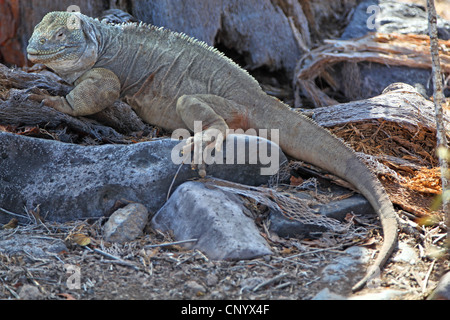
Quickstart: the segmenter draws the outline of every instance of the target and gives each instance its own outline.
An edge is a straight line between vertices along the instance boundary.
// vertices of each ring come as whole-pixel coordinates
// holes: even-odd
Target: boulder
[[[186,182],[178,188],[169,200],[153,218],[152,223],[153,228],[166,232],[170,231],[178,241],[192,239],[198,239],[195,243],[184,244],[189,249],[197,249],[201,251],[213,260],[232,260],[251,259],[272,253],[266,242],[257,229],[253,220],[245,215],[242,203],[233,196],[218,189],[210,188],[199,182]]]
[[[116,201],[120,200],[141,203],[151,212],[156,212],[165,202],[169,191],[186,181],[198,177],[197,171],[192,169],[190,164],[180,165],[176,156],[172,157],[180,147],[184,145],[184,141],[165,139],[129,145],[82,146],[0,132],[0,207],[16,214],[23,214],[24,208],[31,210],[39,206],[41,215],[48,221],[62,222],[93,217],[100,217],[113,208]],[[269,167],[257,161],[253,164],[243,161],[238,162],[238,155],[249,153],[239,148],[248,148],[255,144],[260,147],[264,145],[276,155],[272,162],[276,167],[286,159],[278,146],[262,138],[240,135],[230,135],[225,143],[223,155],[218,156],[225,164],[213,163],[207,167],[207,175],[249,185],[258,185],[267,183],[269,176],[261,174],[261,169]],[[12,217],[0,210],[0,223],[7,223]],[[25,214],[19,221],[23,222],[27,218]],[[227,157],[233,161],[225,161]]]
[[[446,272],[448,273],[444,274],[438,283],[436,287],[432,293],[428,298],[428,300],[450,300],[450,272]]]
[[[116,210],[109,218],[103,227],[103,234],[106,241],[121,243],[132,241],[143,234],[143,231],[148,219],[149,213],[144,205],[137,203],[132,203],[121,209]]]
[[[210,45],[221,44],[228,48],[236,51],[244,56],[248,67],[252,69],[263,66],[273,70],[283,69],[292,74],[301,52],[296,42],[294,34],[289,22],[288,17],[274,1],[266,0],[249,0],[245,1],[235,0],[224,1],[220,0],[200,1],[192,1],[188,3],[182,0],[170,0],[162,1],[144,0],[142,1],[135,1],[132,14],[139,20],[159,26],[163,26],[175,31],[185,33],[200,40],[204,41]],[[303,12],[298,2],[295,6],[298,12]]]

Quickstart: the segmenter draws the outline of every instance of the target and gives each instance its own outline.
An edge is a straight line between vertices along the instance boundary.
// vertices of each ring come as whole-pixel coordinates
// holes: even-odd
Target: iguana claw
[[[217,134],[217,129],[208,129],[204,131],[196,133],[193,137],[191,137],[186,140],[186,144],[183,148],[183,154],[186,155],[193,151],[192,168],[198,170],[200,177],[204,178],[206,175],[206,165],[205,160],[206,152],[211,153],[213,149],[217,152],[221,152],[224,139],[222,134]]]

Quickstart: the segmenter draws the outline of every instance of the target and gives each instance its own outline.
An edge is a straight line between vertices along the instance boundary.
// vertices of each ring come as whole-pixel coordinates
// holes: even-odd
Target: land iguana
[[[280,101],[266,94],[251,75],[213,47],[183,34],[143,23],[107,24],[79,13],[51,12],[35,27],[27,48],[29,61],[46,65],[75,87],[66,97],[50,96],[40,92],[30,93],[30,97],[71,116],[82,116],[94,114],[111,105],[119,98],[127,102],[145,122],[170,130],[182,128],[194,131],[194,121],[203,121],[203,132],[197,134],[188,142],[192,145],[209,144],[219,150],[227,134],[227,129],[279,129],[279,146],[289,156],[310,163],[342,178],[354,185],[369,201],[379,216],[383,228],[384,242],[376,259],[362,280],[353,287],[354,292],[361,289],[383,266],[396,246],[398,222],[392,203],[378,179],[347,145],[309,118],[296,112]],[[217,138],[217,130],[222,133],[223,139]]]

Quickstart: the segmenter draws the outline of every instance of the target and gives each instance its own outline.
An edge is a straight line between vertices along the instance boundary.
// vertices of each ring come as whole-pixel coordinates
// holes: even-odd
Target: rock
[[[370,252],[368,249],[361,247],[354,246],[345,250],[344,254],[336,259],[325,267],[321,272],[321,277],[320,281],[332,285],[336,290],[338,287],[340,292],[345,292],[347,288],[350,290],[350,285],[357,282],[361,276],[365,271],[364,265],[368,263],[370,256]],[[369,286],[376,287],[370,283],[367,285]]]
[[[301,239],[307,237],[316,238],[321,236],[323,232],[329,231],[331,230],[324,225],[312,224],[287,218],[281,213],[277,211],[271,210],[269,217],[270,225],[269,230],[281,237],[295,237]],[[343,222],[347,213],[352,213],[356,215],[361,215],[376,214],[368,201],[362,196],[358,194],[342,200],[334,201],[328,203],[311,206],[312,213],[316,213],[326,217],[335,219]],[[308,193],[297,193],[295,196],[307,199],[313,198]]]
[[[330,291],[328,288],[324,288],[311,299],[312,300],[345,300],[348,298],[344,296]]]
[[[429,300],[450,300],[450,272],[447,272],[440,280],[437,285],[433,292],[428,299]]]
[[[381,280],[378,273],[368,281],[367,288],[373,292],[355,295],[351,295],[351,284],[356,283],[366,272],[366,267],[372,255],[370,250],[366,248],[354,246],[345,250],[344,254],[336,259],[325,267],[321,272],[321,277],[320,282],[327,287],[318,293],[312,300],[387,300],[398,299],[409,292],[402,290],[394,290],[381,287]],[[327,288],[333,288],[333,293]]]
[[[289,238],[293,237],[301,239],[308,237],[312,238],[316,238],[320,237],[322,233],[328,231],[326,227],[314,224],[305,223],[301,221],[290,219],[286,217],[280,212],[271,210],[269,218],[270,224],[269,230],[274,233],[281,237]]]
[[[394,300],[399,299],[403,296],[404,296],[409,292],[402,290],[384,289],[379,292],[373,292],[360,295],[351,296],[348,300]]]
[[[399,241],[398,246],[399,251],[392,257],[392,261],[397,263],[400,262],[412,264],[412,265],[417,263],[420,259],[418,253],[414,250],[415,249],[404,242],[400,242]]]
[[[43,299],[43,296],[37,287],[32,285],[26,284],[24,284],[21,288],[19,292],[19,296],[21,300],[39,300]]]
[[[200,40],[204,41],[210,45],[214,45],[216,41],[226,47],[245,55],[247,67],[254,69],[263,65],[274,70],[285,69],[290,76],[294,70],[299,57],[301,53],[296,42],[286,14],[271,0],[249,0],[245,1],[235,0],[224,1],[220,0],[200,1],[191,2],[188,6],[183,0],[170,0],[162,1],[144,0],[142,1],[135,1],[132,14],[139,20],[159,26],[163,26],[175,31],[185,33]],[[302,10],[301,5],[293,3],[298,12]]]
[[[216,260],[232,260],[251,259],[272,253],[256,227],[253,220],[246,216],[242,204],[235,197],[217,189],[212,189],[199,182],[186,182],[177,189],[169,200],[153,218],[151,222],[153,227],[164,232],[171,231],[177,240],[197,239],[197,243],[184,245],[189,249],[197,249],[201,251],[211,259]]]
[[[47,221],[56,221],[61,222],[92,217],[100,217],[111,210],[118,199],[141,203],[151,212],[156,212],[164,203],[173,181],[173,190],[185,181],[198,177],[198,172],[191,169],[190,164],[183,165],[178,173],[179,165],[175,163],[178,159],[171,157],[171,151],[175,153],[185,143],[182,141],[165,139],[130,145],[83,146],[33,138],[0,132],[0,207],[15,213],[23,212],[23,208],[34,209],[39,205],[41,216],[46,217]],[[277,168],[286,158],[277,146],[262,138],[239,135],[230,135],[225,143],[223,155],[216,158],[226,164],[213,163],[207,167],[207,174],[222,179],[250,185],[260,185],[268,182],[269,176],[263,175],[261,170],[270,166]],[[260,148],[265,146],[272,151],[269,165],[258,164],[259,158],[252,164],[245,164],[245,159],[237,158],[246,153],[248,161],[256,156],[254,152],[249,156],[249,147],[255,145]],[[0,223],[5,224],[12,218],[0,210]],[[19,222],[27,222],[25,215]]]
[[[19,255],[24,255],[28,258],[46,258],[53,257],[53,254],[58,254],[64,251],[68,251],[68,250],[63,240],[57,239],[52,240],[48,239],[30,237],[29,235],[25,234],[11,233],[10,231],[0,230],[0,253],[10,256]]]
[[[189,291],[196,295],[201,295],[205,293],[206,293],[206,288],[197,282],[190,280],[192,281],[187,281],[184,286],[185,290]]]
[[[144,205],[137,203],[132,203],[121,209],[119,209],[113,213],[103,227],[104,237],[106,241],[113,242],[123,243],[131,241],[142,235],[149,216],[149,212]]]
[[[373,208],[365,197],[361,195],[357,194],[348,198],[340,200],[335,201],[315,207],[316,211],[317,212],[322,215],[339,220],[339,221],[343,221],[348,213],[352,213],[356,215],[374,215],[376,214]]]
[[[208,273],[208,275],[206,277],[206,283],[209,287],[213,287],[217,285],[219,281],[218,276],[214,274]]]
[[[400,298],[408,292],[405,291],[388,289],[377,292],[369,293],[365,294],[346,297],[346,296],[334,293],[327,288],[324,288],[311,299],[314,300],[391,300]]]

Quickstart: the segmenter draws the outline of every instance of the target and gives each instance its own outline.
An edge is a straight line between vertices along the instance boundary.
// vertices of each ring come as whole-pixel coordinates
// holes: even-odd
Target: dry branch
[[[448,150],[448,143],[444,115],[443,107],[445,99],[443,92],[443,79],[441,71],[441,61],[439,53],[439,42],[437,32],[437,15],[434,0],[427,0],[428,23],[430,40],[430,47],[432,63],[432,69],[434,89],[433,94],[435,109],[437,132],[437,144],[438,150]],[[438,152],[441,175],[442,191],[442,206],[447,218],[447,226],[450,226],[450,199],[447,197],[449,185],[448,164],[446,157],[440,152]],[[447,240],[447,243],[450,243],[450,230],[449,228]],[[450,245],[448,249],[450,253]]]
[[[346,40],[326,40],[325,45],[313,50],[307,55],[301,59],[296,69],[296,75],[294,78],[294,86],[300,88],[305,96],[307,97],[318,107],[336,104],[333,100],[328,97],[314,84],[314,80],[325,71],[327,67],[340,62],[361,62],[365,61],[394,66],[405,66],[413,68],[418,68],[431,69],[432,65],[431,57],[429,53],[430,41],[428,37],[423,35],[412,35],[372,33],[364,37],[358,39]],[[446,41],[440,40],[441,58],[441,65],[444,73],[450,73],[450,40]]]
[[[46,90],[49,94],[63,96],[67,95],[73,87],[65,83],[56,75],[50,72],[40,73],[28,73],[18,69],[10,69],[5,66],[0,64],[0,124],[4,125],[21,126],[19,125],[33,126],[40,125],[49,128],[55,128],[61,125],[69,128],[98,140],[103,140],[113,142],[122,142],[124,138],[121,133],[127,133],[143,130],[145,125],[128,105],[120,101],[116,101],[114,105],[94,115],[87,118],[80,117],[76,118],[60,112],[33,101],[27,99],[29,90],[36,88]]]

